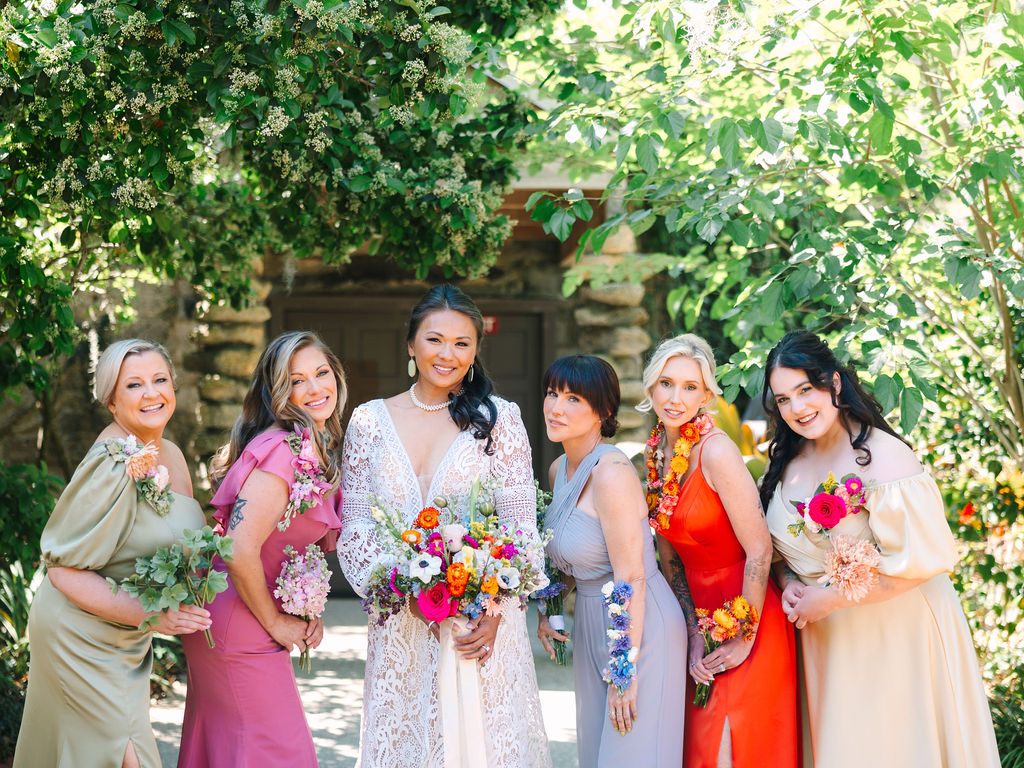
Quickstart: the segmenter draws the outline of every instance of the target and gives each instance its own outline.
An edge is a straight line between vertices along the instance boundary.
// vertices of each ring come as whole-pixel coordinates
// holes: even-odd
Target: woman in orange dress
[[[683,767],[688,768],[754,767],[792,768],[800,765],[795,641],[793,629],[782,612],[779,589],[769,578],[772,546],[755,484],[735,444],[717,428],[705,410],[720,391],[715,379],[715,361],[707,341],[687,333],[661,342],[642,375],[647,397],[637,408],[655,411],[659,419],[649,439],[646,454],[651,524],[656,529],[660,564],[687,617],[690,650]],[[741,594],[760,616],[753,639],[735,638],[708,652],[697,630],[696,607],[711,612]],[[696,683],[713,683],[706,706],[693,704]]]

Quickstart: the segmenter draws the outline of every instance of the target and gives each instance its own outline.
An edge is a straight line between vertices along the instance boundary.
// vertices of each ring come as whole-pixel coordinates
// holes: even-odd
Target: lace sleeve
[[[516,526],[532,536],[537,536],[536,503],[536,491],[532,466],[532,455],[528,436],[517,404],[496,399],[499,411],[493,433],[495,450],[492,467],[493,476],[504,481],[501,489],[496,492],[495,502],[500,522]]]
[[[369,499],[375,488],[376,467],[375,457],[380,455],[382,447],[382,433],[371,412],[363,405],[354,410],[344,438],[342,461],[342,491],[341,530],[337,545],[337,555],[345,576],[358,595],[364,596],[371,571],[381,550],[375,531],[375,524],[371,513]]]

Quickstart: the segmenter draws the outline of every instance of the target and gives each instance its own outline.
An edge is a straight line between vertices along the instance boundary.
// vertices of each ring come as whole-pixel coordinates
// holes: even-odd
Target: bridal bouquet
[[[473,619],[483,614],[499,615],[503,599],[516,598],[524,605],[530,594],[548,585],[544,568],[544,551],[541,543],[521,530],[499,523],[493,500],[494,487],[474,481],[468,498],[451,501],[443,497],[434,498],[432,505],[421,510],[409,526],[400,510],[390,510],[375,498],[370,503],[384,550],[372,572],[362,604],[367,613],[376,614],[379,626],[414,598],[426,619],[439,622],[458,613]]]
[[[274,597],[280,600],[283,612],[309,620],[319,618],[325,609],[330,586],[331,573],[322,552],[316,544],[309,544],[302,555],[289,545],[284,548],[283,553],[286,558],[283,564],[281,573],[276,580]],[[305,647],[300,656],[298,667],[308,673],[311,669],[309,648]]]
[[[739,595],[712,612],[702,608],[695,609],[698,619],[698,629],[705,642],[705,655],[729,640],[739,636],[748,641],[754,638],[759,617],[756,610],[743,595]],[[697,685],[693,703],[697,706],[705,707],[710,697],[711,683],[701,683]]]
[[[158,549],[152,556],[136,558],[136,573],[120,582],[106,578],[115,595],[119,590],[139,599],[145,612],[154,612],[178,609],[182,604],[202,607],[228,588],[227,574],[211,567],[215,555],[226,561],[231,560],[233,542],[231,538],[216,534],[209,525],[199,530],[184,529],[180,542]],[[159,617],[155,612],[139,625],[140,631],[157,625]],[[207,628],[204,633],[209,648],[215,647],[211,632]]]

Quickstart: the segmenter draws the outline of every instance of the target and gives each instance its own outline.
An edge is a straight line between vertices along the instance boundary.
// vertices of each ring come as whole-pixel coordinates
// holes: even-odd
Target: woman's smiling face
[[[804,370],[780,367],[773,370],[769,377],[769,383],[780,417],[799,436],[809,440],[818,439],[826,435],[836,426],[839,419],[839,410],[833,403],[831,391],[814,387]],[[839,387],[839,375],[834,373],[834,386]]]

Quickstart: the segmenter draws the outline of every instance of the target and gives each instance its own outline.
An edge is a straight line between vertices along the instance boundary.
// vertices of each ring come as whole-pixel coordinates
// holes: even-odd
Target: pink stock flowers
[[[286,441],[295,457],[291,460],[295,473],[295,479],[291,486],[289,501],[282,519],[277,526],[280,531],[286,530],[294,517],[320,504],[332,489],[332,485],[323,480],[323,470],[319,463],[309,429],[304,427],[301,431],[297,427],[295,431],[287,436]]]
[[[276,581],[277,586],[274,591],[274,597],[281,601],[281,608],[284,612],[309,620],[319,618],[324,611],[330,588],[331,573],[322,552],[316,544],[309,544],[303,554],[299,554],[292,546],[286,546],[283,552],[286,558],[282,566],[282,571]],[[311,667],[308,646],[302,651],[299,664],[300,668],[309,673]]]

